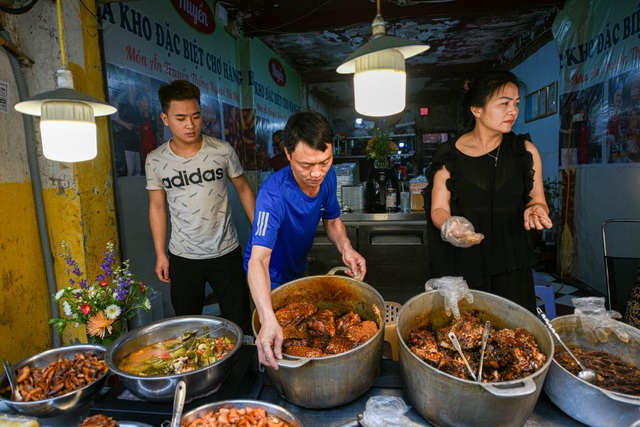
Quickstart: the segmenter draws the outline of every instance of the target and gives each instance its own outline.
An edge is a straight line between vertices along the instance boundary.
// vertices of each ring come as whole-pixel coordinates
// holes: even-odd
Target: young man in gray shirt
[[[162,109],[161,118],[174,137],[147,155],[145,166],[149,204],[149,218],[157,260],[155,269],[159,280],[171,283],[171,301],[176,315],[202,315],[206,281],[210,284],[220,307],[221,315],[239,325],[246,334],[251,335],[250,298],[236,230],[233,225],[227,187],[229,181],[234,185],[247,216],[252,224],[255,210],[255,198],[236,153],[228,143],[201,134],[200,88],[185,80],[178,80],[160,87],[158,93]],[[171,231],[167,254],[166,249],[167,225],[167,206],[170,213]]]

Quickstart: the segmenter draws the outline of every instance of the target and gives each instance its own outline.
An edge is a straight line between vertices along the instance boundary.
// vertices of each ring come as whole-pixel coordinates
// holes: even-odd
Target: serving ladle
[[[11,400],[18,401],[23,401],[22,397],[18,387],[18,382],[15,374],[15,370],[12,363],[8,360],[4,360],[4,367],[12,392],[11,396]]]
[[[575,361],[581,369],[578,374],[578,378],[590,383],[594,383],[597,378],[596,372],[590,368],[586,368],[569,348],[565,344],[562,340],[550,321],[541,309],[538,306],[537,311],[540,316],[544,321],[546,325],[560,343],[565,349],[568,353]]]

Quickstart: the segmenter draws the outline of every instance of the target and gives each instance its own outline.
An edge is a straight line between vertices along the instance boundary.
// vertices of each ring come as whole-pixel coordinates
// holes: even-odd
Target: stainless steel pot
[[[548,357],[541,370],[524,379],[494,383],[479,383],[462,379],[443,372],[421,360],[410,351],[406,343],[412,330],[429,322],[436,328],[448,325],[452,319],[445,314],[444,297],[437,291],[426,292],[414,297],[403,305],[396,318],[401,378],[405,396],[425,419],[438,426],[522,426],[534,409],[552,358],[554,347],[550,334],[544,325],[535,315],[519,305],[498,296],[484,292],[472,290],[474,301],[472,305],[464,299],[459,304],[461,312],[476,310],[483,321],[490,320],[493,328],[499,329],[520,327],[527,330],[533,334],[542,352]]]
[[[266,367],[266,372],[276,388],[284,398],[297,405],[308,408],[327,408],[341,405],[360,397],[372,386],[379,374],[382,360],[385,302],[375,289],[363,282],[347,277],[332,275],[320,275],[298,279],[281,286],[272,292],[272,303],[275,311],[293,302],[306,301],[315,303],[320,307],[338,307],[354,311],[364,319],[375,321],[380,329],[371,339],[364,344],[344,353],[331,356],[315,358],[306,358],[284,355],[284,359],[279,362],[280,370]],[[257,311],[253,312],[253,330],[256,337],[261,327]]]
[[[184,381],[186,385],[186,399],[199,396],[221,384],[224,380],[233,366],[238,351],[243,340],[243,333],[239,326],[234,323],[222,318],[211,316],[179,316],[159,320],[132,331],[116,339],[107,349],[105,356],[105,361],[112,372],[118,375],[120,380],[128,390],[137,396],[148,401],[163,402],[173,401],[176,388],[180,381]],[[225,357],[209,365],[196,370],[180,374],[171,375],[143,376],[131,374],[122,370],[118,366],[124,357],[146,346],[181,336],[187,331],[198,330],[200,334],[205,326],[211,330],[213,336],[224,336],[235,337],[236,345]]]
[[[554,359],[544,384],[544,390],[554,404],[571,417],[590,426],[597,427],[609,427],[630,426],[635,422],[640,422],[640,397],[608,391],[580,379],[565,369]],[[574,346],[608,352],[621,358],[626,362],[640,368],[640,331],[633,327],[622,323],[618,325],[630,336],[629,343],[623,343],[614,336],[604,343],[592,343],[583,335],[580,321],[578,315],[569,315],[555,318],[551,322],[564,342],[570,347]]]

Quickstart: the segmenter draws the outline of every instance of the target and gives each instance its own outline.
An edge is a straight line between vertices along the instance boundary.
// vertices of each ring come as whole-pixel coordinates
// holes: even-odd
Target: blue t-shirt
[[[330,220],[340,217],[340,209],[336,193],[336,173],[331,167],[320,187],[319,194],[314,198],[303,193],[296,182],[290,167],[288,166],[271,175],[262,185],[258,194],[252,231],[245,251],[244,266],[246,272],[253,245],[263,246],[272,249],[269,270],[272,289],[303,276],[307,265],[306,257],[313,244],[317,227],[321,218]]]

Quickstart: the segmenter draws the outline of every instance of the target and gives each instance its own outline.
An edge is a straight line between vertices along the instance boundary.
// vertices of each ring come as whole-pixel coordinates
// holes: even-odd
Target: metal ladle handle
[[[558,340],[565,349],[576,362],[582,371],[587,369],[579,360],[575,355],[565,344],[560,337],[558,333],[553,326],[550,321],[541,309],[538,306],[537,311],[540,316],[544,321],[546,325]]]

